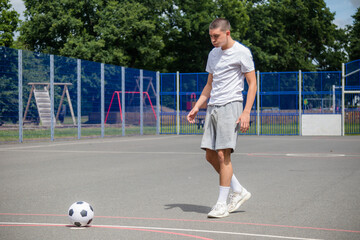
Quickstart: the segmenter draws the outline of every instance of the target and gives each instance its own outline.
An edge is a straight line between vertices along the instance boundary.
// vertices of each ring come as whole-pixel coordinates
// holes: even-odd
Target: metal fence
[[[139,69],[135,69],[70,58],[1,47],[0,52],[0,124],[0,135],[1,141],[18,141],[44,139],[95,137],[153,134],[159,133],[159,125],[157,120],[159,115],[158,87],[159,73]]]
[[[186,120],[186,116],[199,97],[207,81],[208,73],[161,73],[106,64],[3,47],[0,48],[0,141],[23,141],[41,139],[77,138],[153,134],[202,134],[207,105],[202,106],[194,124],[189,124]],[[257,72],[258,89],[257,96],[251,112],[251,127],[246,134],[255,135],[301,135],[301,114],[343,114],[344,130],[346,134],[360,134],[359,108],[360,104],[360,71],[360,60],[344,64],[344,71],[326,72]],[[246,97],[248,87],[245,82],[244,96]],[[341,85],[344,78],[344,87]]]
[[[360,109],[359,111],[360,103],[360,60],[356,60],[342,65],[342,77],[343,81],[342,88],[343,89],[342,94],[342,117],[343,127],[347,134],[360,134]]]
[[[341,89],[342,83],[342,71],[306,72],[299,72],[258,72],[257,76],[258,80],[258,96],[255,101],[251,114],[251,126],[249,130],[246,134],[255,135],[301,135],[301,123],[300,119],[302,114],[341,114],[342,93]],[[194,105],[207,81],[208,73],[167,73],[161,75],[161,133],[166,134],[201,134],[205,116],[206,106],[200,109],[195,125],[187,123],[186,118],[187,113]],[[346,98],[349,102],[345,108],[346,115],[345,122],[345,134],[360,134],[359,109],[360,105],[359,101],[354,101],[360,94],[355,94]],[[359,83],[360,76],[353,76],[351,82]],[[248,87],[245,81],[244,95],[246,100],[246,97]],[[347,78],[346,86],[349,87],[350,80]]]

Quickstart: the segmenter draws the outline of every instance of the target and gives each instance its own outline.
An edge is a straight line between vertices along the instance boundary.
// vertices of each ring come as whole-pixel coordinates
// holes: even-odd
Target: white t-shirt
[[[244,86],[245,73],[252,71],[255,69],[252,55],[250,49],[246,47],[238,42],[235,42],[231,48],[224,50],[220,47],[212,49],[209,54],[207,62],[206,71],[213,75],[213,79],[212,88],[208,105],[224,105],[233,101],[243,101],[243,97],[242,93]]]

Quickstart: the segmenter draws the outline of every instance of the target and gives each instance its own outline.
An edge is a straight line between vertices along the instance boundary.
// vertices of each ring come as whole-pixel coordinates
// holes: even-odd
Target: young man
[[[209,32],[212,44],[215,48],[209,53],[206,70],[209,73],[207,83],[203,90],[201,95],[193,108],[187,116],[187,120],[191,123],[195,123],[195,118],[201,106],[209,99],[204,128],[204,132],[201,144],[201,148],[206,151],[206,159],[214,168],[219,173],[220,179],[220,187],[219,196],[216,204],[209,213],[207,217],[226,217],[232,212],[236,211],[251,195],[245,188],[241,186],[234,174],[231,162],[231,153],[235,150],[238,131],[245,132],[249,129],[250,123],[250,114],[252,106],[254,102],[256,91],[256,81],[254,65],[252,55],[249,49],[238,42],[234,41],[230,35],[230,24],[226,19],[218,18],[213,21],[209,27]],[[247,94],[246,104],[243,111],[243,96],[242,94],[245,77],[249,86]],[[227,206],[227,199],[229,196],[229,203]]]

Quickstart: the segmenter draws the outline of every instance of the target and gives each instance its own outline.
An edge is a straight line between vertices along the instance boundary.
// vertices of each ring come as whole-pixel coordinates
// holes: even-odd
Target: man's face
[[[227,37],[230,33],[230,31],[226,31],[226,32],[220,30],[222,29],[218,28],[216,29],[211,29],[210,28],[209,33],[211,40],[211,41],[214,47],[220,47],[224,46],[227,42]]]

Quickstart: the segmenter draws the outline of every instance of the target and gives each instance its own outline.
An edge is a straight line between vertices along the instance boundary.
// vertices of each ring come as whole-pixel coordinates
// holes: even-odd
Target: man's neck
[[[226,50],[230,48],[234,45],[235,42],[229,35],[227,43],[225,45],[221,47],[223,49],[221,50]]]

